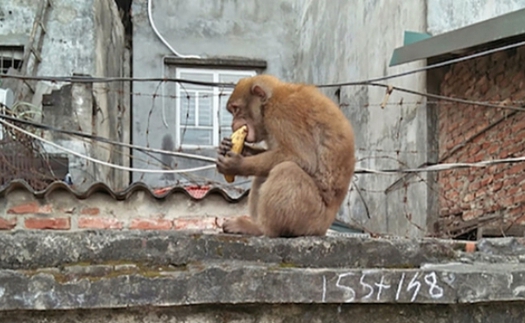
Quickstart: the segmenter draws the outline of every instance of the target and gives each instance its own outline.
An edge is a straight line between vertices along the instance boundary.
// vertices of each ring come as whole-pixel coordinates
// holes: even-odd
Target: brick
[[[449,201],[455,201],[459,200],[459,192],[458,192],[454,190],[450,190],[446,191],[446,197],[447,197]]]
[[[518,100],[522,100],[525,99],[525,89],[521,89],[523,90],[520,90],[516,92],[512,95],[512,99],[518,101]]]
[[[514,182],[517,185],[521,185],[525,184],[524,182],[525,180],[525,174],[517,176],[516,175]]]
[[[223,219],[213,218],[182,218],[173,220],[173,225],[176,230],[205,230],[216,229],[222,226]]]
[[[95,207],[90,207],[92,208],[85,208],[81,209],[80,213],[83,215],[88,215],[92,216],[99,215],[100,213],[100,209]]]
[[[515,134],[519,132],[524,129],[525,129],[525,122],[522,120],[520,120],[512,125],[511,128],[510,127],[512,133]]]
[[[513,203],[516,204],[520,204],[525,202],[525,192],[521,192],[513,196]]]
[[[480,183],[482,187],[486,187],[488,185],[493,182],[494,177],[493,176],[489,176],[487,177],[482,179]]]
[[[501,189],[504,185],[504,181],[499,181],[497,182],[496,182],[492,185],[491,190],[492,192],[496,192],[500,190],[501,190]]]
[[[168,230],[172,228],[172,221],[164,219],[150,219],[145,218],[141,219],[133,219],[130,225],[130,229],[147,230]]]
[[[525,170],[525,163],[519,163],[512,166],[508,169],[506,173],[510,175],[514,175],[515,174],[520,173]]]
[[[32,202],[17,205],[10,208],[7,211],[8,214],[20,214],[18,215],[27,214],[49,214],[53,211],[51,205],[45,205],[41,206],[38,202],[34,201]]]
[[[487,194],[487,192],[486,188],[482,188],[477,191],[476,190],[475,197],[476,199],[481,197]]]
[[[504,88],[506,90],[508,90],[510,83],[511,85],[510,81],[511,81],[509,77],[503,77],[503,78],[499,84],[497,85],[501,88],[499,89]],[[507,95],[502,94],[503,97],[506,97]]]
[[[468,187],[469,191],[474,191],[478,190],[481,186],[481,183],[478,181],[474,182],[472,182]],[[455,183],[459,183],[461,184],[460,180]]]
[[[521,149],[522,148],[517,145],[507,145],[507,146],[503,148],[503,149],[500,153],[500,157],[502,158],[506,158],[515,156],[515,154],[519,152]]]
[[[484,211],[479,209],[475,209],[477,210],[469,210],[463,213],[462,218],[465,222],[466,221],[472,220],[479,217],[484,214]]]
[[[470,155],[474,155],[481,151],[481,146],[478,144],[470,144],[469,147],[468,154]]]
[[[517,225],[525,225],[525,215],[521,215],[523,216],[519,216],[514,223]]]
[[[9,230],[13,229],[16,225],[17,223],[17,219],[14,217],[10,217],[12,218],[0,218],[0,230]]]
[[[494,155],[500,150],[501,146],[497,144],[494,144],[490,146],[488,150],[487,148],[487,153],[492,156],[493,155]]]
[[[512,82],[513,84],[517,84],[521,81],[525,79],[525,74],[522,69],[516,73],[515,74],[512,78]]]
[[[503,180],[502,186],[509,187],[513,185],[514,185],[515,181],[516,178],[514,177],[508,177]]]
[[[524,207],[523,205],[519,206],[518,206],[507,212],[510,218],[514,218],[522,216],[524,213],[525,208]]]
[[[65,218],[29,218],[25,219],[24,224],[27,229],[41,229],[58,230],[69,230],[71,227],[70,217]]]
[[[507,188],[507,194],[512,196],[513,195],[519,192],[522,189],[519,187],[515,186],[513,187]]]
[[[498,199],[498,203],[502,206],[504,207],[508,207],[512,205],[513,205],[513,196],[511,195],[506,195],[506,196],[500,199]]]
[[[479,79],[476,83],[476,85],[475,85],[479,92],[479,93],[484,94],[488,91],[489,85],[489,81],[486,75],[485,75]]]
[[[502,170],[500,170],[502,169],[498,170],[496,174],[496,170],[493,171],[494,174],[495,172],[494,179],[496,181],[503,179],[505,175],[504,174]],[[494,167],[493,165],[492,167]],[[501,168],[501,166],[499,167]]]
[[[78,228],[81,229],[123,229],[123,223],[117,219],[112,218],[90,217],[80,217],[78,220]]]
[[[473,201],[474,199],[474,195],[472,194],[468,194],[463,198],[463,202],[468,202],[466,203]]]
[[[465,183],[460,180],[457,180],[453,182],[452,187],[456,189],[460,189],[464,187]],[[469,185],[469,190],[476,190],[480,188],[479,182],[474,182]]]

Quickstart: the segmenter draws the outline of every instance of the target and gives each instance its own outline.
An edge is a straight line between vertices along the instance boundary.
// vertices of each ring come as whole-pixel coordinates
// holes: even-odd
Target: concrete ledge
[[[233,235],[207,235],[177,231],[126,231],[103,230],[97,231],[63,232],[20,231],[0,234],[0,269],[24,269],[54,267],[81,262],[98,264],[110,261],[140,263],[161,266],[172,265],[179,266],[194,262],[223,261],[251,261],[267,263],[287,263],[299,268],[416,268],[425,263],[443,263],[469,256],[458,253],[465,249],[465,243],[456,241],[432,239],[418,240],[396,239],[374,239],[362,237],[333,237],[284,239],[250,238]]]
[[[466,265],[468,267],[415,269],[289,269],[275,267],[240,264],[234,262],[226,264],[188,266],[180,268],[147,268],[134,265],[96,266],[74,266],[62,269],[43,269],[31,271],[0,270],[0,310],[53,310],[103,308],[126,308],[140,306],[170,306],[216,304],[239,304],[262,303],[268,304],[313,303],[376,303],[449,304],[525,300],[525,265],[494,266]]]
[[[479,251],[471,253],[463,252],[465,243],[432,239],[417,240],[325,237],[319,238],[279,239],[253,238],[225,235],[202,235],[197,233],[108,231],[94,232],[55,233],[37,231],[0,234],[0,311],[65,310],[84,310],[96,308],[131,308],[225,304],[247,305],[252,304],[315,304],[322,306],[329,304],[404,304],[455,305],[467,303],[508,302],[522,302],[525,298],[525,260],[523,253],[523,241],[519,239],[506,239],[478,242]]]

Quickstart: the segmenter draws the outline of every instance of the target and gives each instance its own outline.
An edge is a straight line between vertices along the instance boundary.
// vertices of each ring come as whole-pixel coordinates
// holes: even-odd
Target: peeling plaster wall
[[[124,42],[124,29],[114,1],[96,0],[84,1],[54,0],[49,10],[42,50],[42,61],[39,65],[36,74],[42,76],[70,76],[77,74],[100,77],[105,76],[112,77],[129,76],[130,72],[124,65],[129,62],[128,54]],[[84,128],[74,125],[74,129],[120,141],[129,143],[129,85],[117,83],[97,83],[92,86],[97,114],[93,115],[93,99],[71,93],[69,104],[76,106],[71,117],[90,125]],[[22,34],[30,35],[37,6],[35,1],[25,0],[5,0],[0,8],[0,34],[7,37]],[[72,178],[75,183],[82,184],[94,181],[104,181],[114,188],[125,187],[129,182],[129,173],[110,169],[84,161],[79,163],[78,158],[71,157],[73,161],[70,165],[72,172],[78,174]],[[129,165],[129,159],[118,152],[118,148],[112,147],[111,153],[99,143],[75,145],[69,140],[64,140],[59,143],[67,147],[76,147],[75,151],[106,161],[113,162],[124,166]],[[63,83],[38,82],[32,103],[40,107],[42,96],[62,87]]]
[[[124,28],[114,1],[100,0],[94,0],[93,4],[95,24],[95,53],[94,76],[105,77],[126,77],[130,76],[124,65],[127,50],[125,46]],[[93,89],[96,108],[94,119],[94,130],[96,135],[122,142],[129,143],[130,121],[129,97],[130,87],[129,82],[109,82],[107,83],[93,83]],[[92,152],[92,156],[100,160],[109,161],[122,166],[130,166],[129,156],[123,153],[130,150],[112,145],[97,142]],[[96,166],[96,176],[115,188],[126,188],[129,183],[129,172],[102,166]]]
[[[55,76],[72,75],[72,73],[89,74],[93,75],[95,71],[94,66],[95,57],[93,45],[95,41],[95,22],[93,1],[54,0],[48,16],[48,21],[46,25],[48,32],[43,43],[42,54],[42,61],[39,66],[38,75]],[[32,28],[37,6],[35,0],[3,0],[0,9],[0,16],[4,17],[0,22],[0,33],[4,35],[30,33]]]

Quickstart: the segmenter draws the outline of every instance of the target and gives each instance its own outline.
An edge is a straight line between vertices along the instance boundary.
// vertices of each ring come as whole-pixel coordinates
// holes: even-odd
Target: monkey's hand
[[[227,152],[231,150],[233,146],[232,139],[229,137],[225,137],[221,142],[217,150],[218,155],[222,155],[222,156],[226,155]],[[267,150],[263,148],[253,147],[246,145],[243,148],[242,152],[242,156],[246,157],[247,156],[253,156],[261,153]]]
[[[223,156],[226,155],[227,152],[231,150],[233,146],[232,139],[229,137],[225,137],[221,142],[217,150],[217,152],[218,154]]]
[[[244,160],[243,156],[232,151],[228,151],[223,155],[219,154],[217,161],[217,168],[220,173],[226,175],[242,175],[243,161]]]

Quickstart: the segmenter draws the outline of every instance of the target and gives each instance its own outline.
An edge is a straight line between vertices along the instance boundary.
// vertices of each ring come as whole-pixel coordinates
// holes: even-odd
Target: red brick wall
[[[462,222],[481,217],[497,216],[498,220],[490,224],[506,230],[513,224],[525,223],[525,162],[521,163],[505,164],[479,169],[473,168],[443,172],[438,175],[438,182],[440,189],[440,217],[445,220],[445,226],[450,229]],[[438,107],[439,154],[441,162],[451,163],[462,162],[475,162],[494,159],[525,156],[525,112],[514,112],[510,110],[441,102]],[[490,101],[499,105],[503,100],[507,105],[524,106],[525,94],[525,46],[515,50],[501,52],[456,64],[449,69],[444,76],[440,85],[440,95],[479,101]]]
[[[78,211],[72,210],[65,210],[56,205],[48,204],[42,206],[37,202],[24,202],[15,206],[9,208],[4,216],[0,216],[0,231],[11,230],[78,230],[101,229],[132,230],[208,230],[215,231],[220,229],[225,217],[217,217],[197,215],[177,218],[162,218],[163,215],[153,214],[149,215],[145,214],[140,215],[135,212],[119,217],[113,215],[118,212],[118,205],[115,205],[113,212],[102,212],[97,208],[85,208]]]
[[[70,231],[98,229],[123,230],[200,230],[214,232],[220,231],[225,218],[246,214],[247,208],[247,199],[234,203],[229,202],[221,196],[216,194],[206,195],[210,188],[202,187],[186,187],[187,194],[176,192],[163,196],[166,192],[162,190],[157,190],[154,197],[142,191],[137,191],[128,195],[125,200],[119,200],[100,192],[94,192],[85,198],[76,198],[72,193],[58,189],[51,190],[44,196],[36,197],[34,193],[23,189],[17,189],[13,187],[0,196],[0,233],[19,230],[49,230]]]

